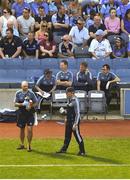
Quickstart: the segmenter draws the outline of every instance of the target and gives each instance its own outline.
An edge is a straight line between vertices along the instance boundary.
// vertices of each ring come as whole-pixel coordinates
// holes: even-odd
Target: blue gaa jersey
[[[37,82],[36,85],[39,87],[43,90],[47,92],[48,92],[54,87],[56,83],[56,79],[54,75],[52,75],[50,79],[47,79],[44,75],[40,77]]]
[[[80,70],[77,74],[76,78],[78,82],[82,83],[86,83],[87,81],[88,85],[92,80],[92,75],[88,70],[84,72],[80,72]]]
[[[76,97],[71,98],[73,99],[68,99],[67,106],[67,122],[69,123],[73,123],[71,122],[76,123],[78,124],[80,120],[80,112],[79,99]]]
[[[36,50],[40,49],[39,48],[39,45],[37,41],[34,39],[31,44],[27,38],[23,43],[23,48],[27,55],[30,56],[35,56],[36,52]]]
[[[34,93],[30,90],[26,91],[28,92],[22,92],[24,91],[20,90],[16,92],[15,98],[14,102],[17,103],[23,103],[26,98],[29,98],[27,99],[32,100],[33,103],[37,103],[37,98]],[[26,111],[26,109],[24,106],[19,108],[20,109],[23,111]]]

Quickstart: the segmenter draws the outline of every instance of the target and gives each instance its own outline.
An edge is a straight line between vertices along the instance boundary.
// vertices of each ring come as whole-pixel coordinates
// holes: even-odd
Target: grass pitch
[[[16,178],[14,179],[25,178],[31,179],[34,178],[66,178],[100,178],[130,178],[130,139],[126,138],[120,139],[116,138],[110,139],[94,139],[88,138],[90,139],[85,139],[85,146],[87,153],[88,157],[80,157],[76,155],[78,151],[78,147],[75,141],[73,139],[66,154],[55,154],[56,151],[59,150],[63,143],[63,140],[55,139],[35,139],[32,144],[33,150],[32,152],[28,152],[25,150],[16,150],[16,148],[19,143],[18,139],[6,140],[0,140],[0,178]],[[12,165],[19,165],[17,166],[10,166]]]

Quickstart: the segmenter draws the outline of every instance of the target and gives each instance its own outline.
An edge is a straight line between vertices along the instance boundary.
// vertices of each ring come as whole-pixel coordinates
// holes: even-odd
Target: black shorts
[[[29,112],[24,112],[18,111],[17,114],[17,126],[20,128],[25,128],[26,124],[28,126],[33,126],[35,121],[34,114]]]

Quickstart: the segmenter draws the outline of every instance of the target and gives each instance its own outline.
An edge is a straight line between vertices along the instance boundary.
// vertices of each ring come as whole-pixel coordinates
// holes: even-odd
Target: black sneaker
[[[25,149],[24,145],[19,145],[17,148],[17,150],[21,150]]]
[[[32,151],[31,146],[28,146],[27,151],[30,152]]]
[[[76,155],[81,156],[86,156],[85,152],[78,152],[78,154]]]
[[[59,154],[62,153],[66,153],[66,151],[64,150],[60,150],[55,153]]]

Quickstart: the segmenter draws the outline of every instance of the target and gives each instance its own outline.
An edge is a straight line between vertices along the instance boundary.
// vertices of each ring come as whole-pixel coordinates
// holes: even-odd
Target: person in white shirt
[[[85,27],[84,26],[84,20],[81,18],[80,17],[77,21],[77,25],[72,27],[69,34],[71,38],[73,43],[78,46],[86,46],[87,44],[87,40],[88,40],[90,36],[89,35],[88,29]]]
[[[96,38],[92,40],[90,46],[88,50],[92,55],[93,60],[94,59],[109,58],[110,54],[111,54],[112,50],[111,46],[108,40],[104,38],[104,31],[100,29],[98,30],[97,30],[95,34],[96,36]]]
[[[35,20],[30,14],[30,9],[28,8],[24,8],[23,13],[23,15],[18,17],[17,19],[19,28],[20,36],[23,40],[26,38],[27,38],[28,34],[30,31],[34,31]]]

